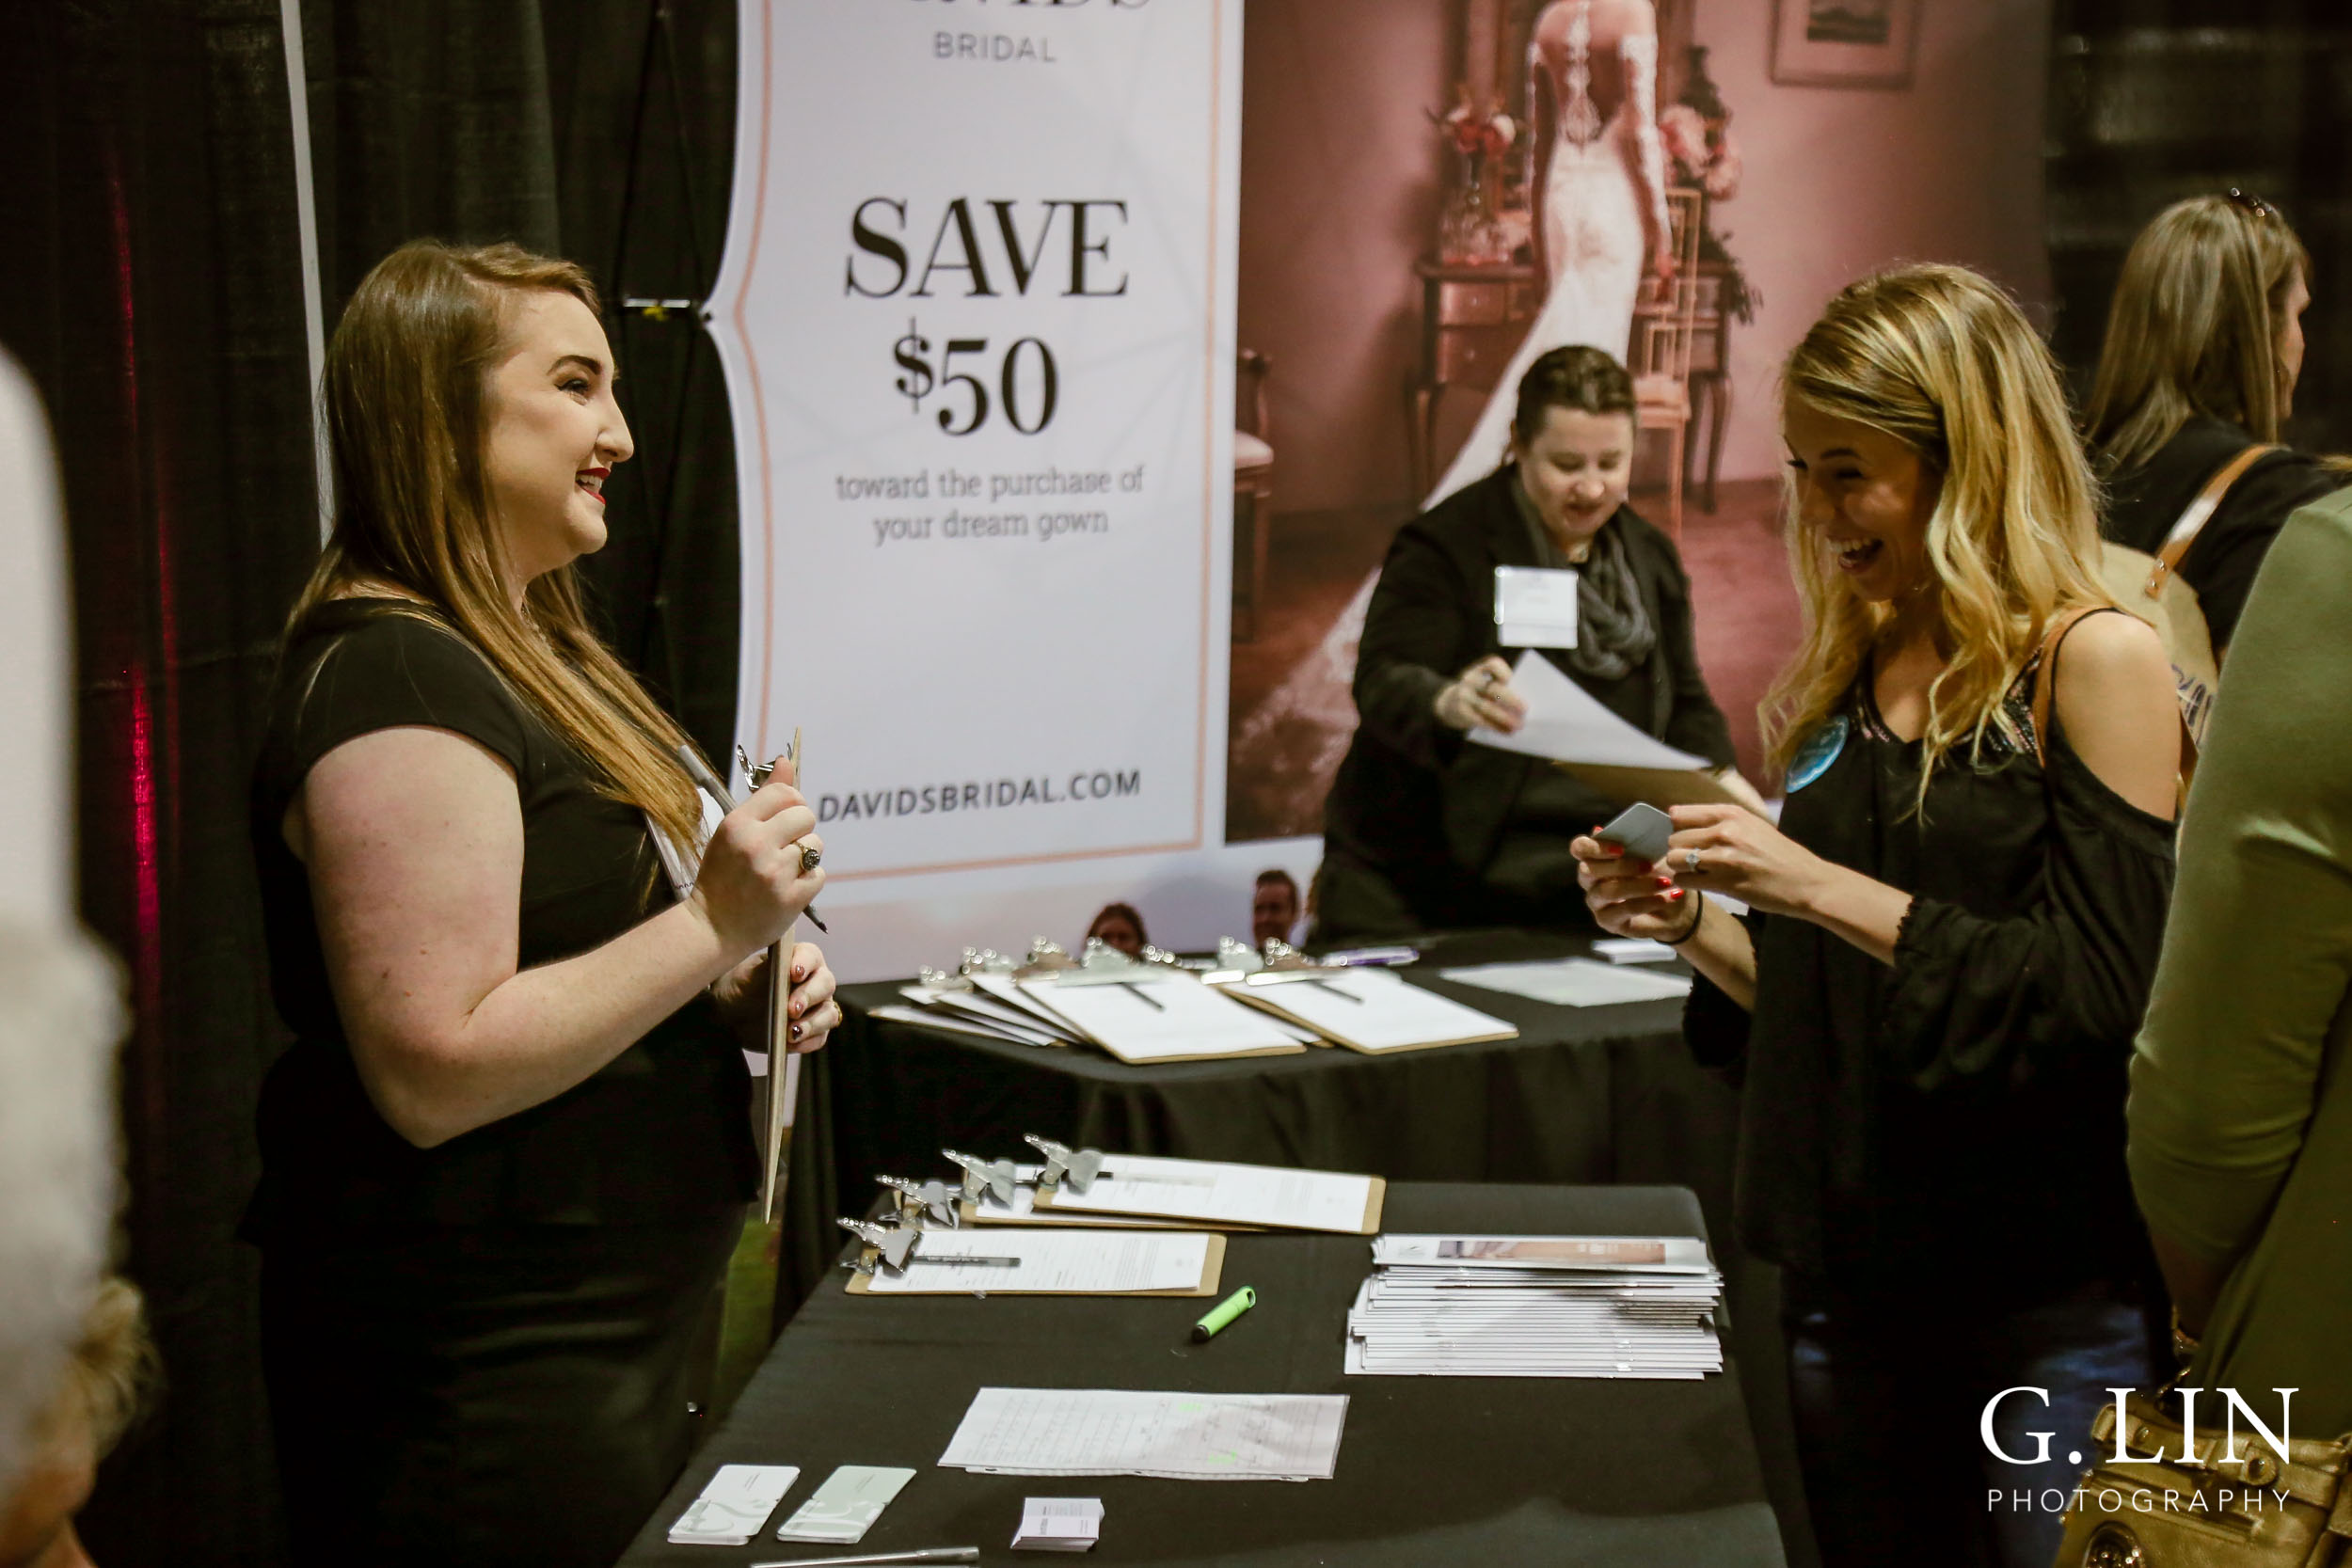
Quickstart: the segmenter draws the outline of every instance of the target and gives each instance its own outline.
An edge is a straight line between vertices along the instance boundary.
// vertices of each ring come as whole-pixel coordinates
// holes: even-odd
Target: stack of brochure
[[[1362,1286],[1349,1313],[1345,1370],[1349,1374],[1697,1379],[1723,1368],[1713,1318],[1723,1284],[1701,1239],[1685,1237],[1564,1237],[1383,1235],[1373,1243],[1375,1272]]]

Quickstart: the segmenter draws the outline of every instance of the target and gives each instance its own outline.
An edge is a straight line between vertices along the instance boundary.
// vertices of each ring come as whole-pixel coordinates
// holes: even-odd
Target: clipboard
[[[1305,1053],[1306,1044],[1286,1038],[1215,1051],[1155,1050],[1134,1049],[1120,1043],[1115,1032],[1106,1031],[1098,1018],[1091,1022],[1065,1009],[1081,996],[1136,995],[1140,1005],[1165,1012],[1170,1001],[1188,1010],[1199,999],[1211,1002],[1219,1017],[1230,1004],[1217,988],[1204,987],[1187,976],[1175,979],[1143,978],[1132,984],[1091,986],[1072,992],[1056,1010],[1069,1027],[1119,1061],[1139,1067]],[[1030,988],[1037,982],[1020,982],[1019,987],[1036,1006],[1055,1006]],[[1256,1019],[1254,1011],[1246,1010],[1233,1016]],[[1149,1017],[1138,1012],[1138,1022]]]
[[[969,1227],[995,1227],[1037,1224],[1098,1228],[1121,1229],[1182,1230],[1205,1228],[1201,1221],[1142,1215],[1130,1215],[1085,1211],[1046,1209],[1025,1214],[999,1215],[985,1212],[970,1200],[959,1200],[960,1224]],[[1263,1233],[1266,1227],[1261,1226],[1220,1223],[1214,1227],[1220,1233]]]
[[[1206,1243],[1200,1280],[1193,1286],[1169,1289],[1102,1291],[1023,1289],[980,1283],[977,1289],[970,1276],[953,1283],[944,1279],[936,1287],[921,1282],[907,1289],[882,1292],[873,1291],[871,1276],[854,1272],[845,1289],[850,1294],[900,1296],[970,1295],[981,1293],[992,1295],[1063,1296],[1110,1299],[1123,1297],[1211,1297],[1219,1293],[1226,1245],[1225,1236],[1216,1231],[1205,1231]]]
[[[1501,1019],[1489,1019],[1497,1026],[1458,1036],[1389,1045],[1366,1044],[1352,1037],[1328,1015],[1312,1019],[1283,1006],[1281,998],[1308,980],[1254,985],[1242,984],[1229,988],[1230,994],[1285,1021],[1314,1030],[1339,1045],[1367,1055],[1385,1056],[1452,1046],[1511,1040],[1519,1037],[1519,1028]],[[1477,1012],[1464,1004],[1453,1003],[1467,1012]],[[1438,999],[1452,1004],[1452,997]]]
[[[1262,1233],[1375,1235],[1379,1231],[1386,1193],[1386,1178],[1366,1175],[1367,1190],[1366,1200],[1360,1220],[1348,1231],[1295,1226],[1243,1224],[1204,1216],[1148,1215],[1153,1219],[1181,1218],[1193,1227],[1214,1227],[1219,1231],[1253,1231]],[[1040,1190],[1036,1206],[1041,1210],[1057,1209],[1055,1190]],[[1114,1214],[1116,1211],[1086,1210],[1090,1214]],[[1318,1172],[1327,1175],[1354,1175],[1358,1173]]]

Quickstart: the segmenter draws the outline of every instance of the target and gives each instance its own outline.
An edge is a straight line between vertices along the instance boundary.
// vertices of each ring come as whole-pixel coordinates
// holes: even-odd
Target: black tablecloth
[[[1259,1306],[1208,1345],[1189,1344],[1186,1331],[1207,1304],[1200,1299],[849,1296],[835,1276],[814,1293],[734,1409],[625,1557],[622,1565],[723,1564],[934,1545],[978,1544],[987,1561],[1040,1560],[1007,1549],[1026,1496],[1101,1497],[1106,1513],[1094,1561],[1170,1564],[1780,1564],[1784,1560],[1733,1369],[1697,1382],[1343,1376],[1345,1308],[1371,1264],[1363,1237],[1232,1236],[1222,1288],[1256,1287]],[[1350,1395],[1335,1479],[1305,1483],[990,1476],[933,1467],[977,1390],[984,1385]],[[1671,1189],[1398,1184],[1390,1188],[1384,1229],[1692,1235],[1704,1224],[1691,1193]],[[803,1472],[759,1540],[747,1548],[669,1547],[665,1529],[723,1463],[797,1464]],[[841,1463],[913,1466],[918,1473],[857,1547],[778,1544],[771,1529]]]
[[[843,988],[846,1021],[826,1050],[806,1059],[790,1157],[784,1291],[787,1309],[829,1269],[840,1240],[832,1217],[866,1209],[879,1173],[920,1178],[953,1173],[938,1153],[944,1145],[991,1157],[1031,1155],[1021,1135],[1030,1132],[1105,1150],[1361,1172],[1396,1180],[1597,1183],[1660,1180],[1693,1188],[1716,1236],[1730,1237],[1730,1172],[1737,1094],[1695,1069],[1679,1039],[1680,1001],[1569,1008],[1438,980],[1436,969],[1583,952],[1575,938],[1491,931],[1423,940],[1424,961],[1399,974],[1513,1023],[1521,1031],[1515,1040],[1376,1056],[1316,1048],[1300,1054],[1135,1068],[1090,1049],[1025,1046],[874,1019],[871,1008],[902,1002],[897,981]]]

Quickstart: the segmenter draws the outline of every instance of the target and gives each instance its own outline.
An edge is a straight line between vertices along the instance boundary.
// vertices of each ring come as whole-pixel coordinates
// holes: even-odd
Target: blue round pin
[[[1828,720],[1805,740],[1790,762],[1786,783],[1788,792],[1792,794],[1815,782],[1831,768],[1842,752],[1851,728],[1849,717],[1840,713]]]

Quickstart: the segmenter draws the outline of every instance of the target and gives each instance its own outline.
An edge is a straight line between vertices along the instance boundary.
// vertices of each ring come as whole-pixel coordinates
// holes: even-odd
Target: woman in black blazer
[[[1617,803],[1538,759],[1465,741],[1473,726],[1515,731],[1525,716],[1494,614],[1497,566],[1551,567],[1580,573],[1577,646],[1541,654],[1619,717],[1667,744],[1704,757],[1735,781],[1728,726],[1708,689],[1693,651],[1689,579],[1672,542],[1626,505],[1635,432],[1630,375],[1601,350],[1571,345],[1538,357],[1518,384],[1510,461],[1404,527],[1391,546],[1367,614],[1353,689],[1360,723],[1326,804],[1326,850],[1318,886],[1316,937],[1328,941],[1487,925],[1591,929],[1569,843],[1616,813]]]

